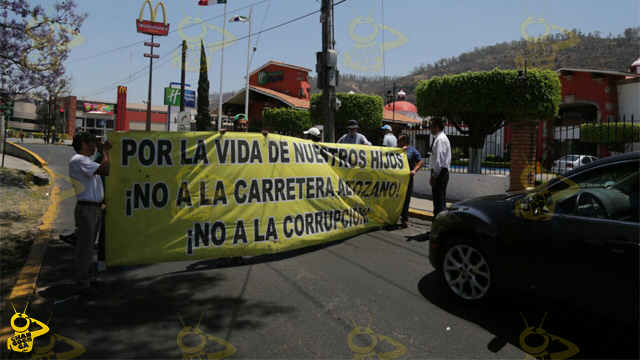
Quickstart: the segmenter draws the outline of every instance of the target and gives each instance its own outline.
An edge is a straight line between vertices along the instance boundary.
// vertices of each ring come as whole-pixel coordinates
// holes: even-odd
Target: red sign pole
[[[115,131],[125,131],[126,117],[126,111],[127,91],[127,87],[123,86],[118,86],[117,89],[118,92],[117,97],[116,122],[116,126]]]

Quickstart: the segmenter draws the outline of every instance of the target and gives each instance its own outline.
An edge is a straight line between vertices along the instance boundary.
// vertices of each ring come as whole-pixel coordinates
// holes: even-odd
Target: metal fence
[[[572,111],[561,111],[560,117],[552,120],[538,122],[535,131],[535,153],[528,155],[531,169],[535,168],[535,183],[539,184],[547,181],[565,172],[599,159],[618,154],[640,150],[640,120],[635,115],[595,119],[595,113]],[[482,162],[481,173],[489,175],[509,175],[510,162],[511,158],[510,149],[511,132],[508,124],[504,124],[501,128],[486,138],[482,152]],[[467,173],[469,161],[469,137],[448,123],[444,130],[451,144],[452,152],[452,160],[450,172]],[[427,128],[407,130],[411,142],[425,160],[425,169],[428,169],[430,150],[434,137]],[[467,130],[466,126],[461,126],[462,131]]]
[[[482,162],[481,167],[481,173],[489,175],[509,175],[510,157],[508,146],[509,132],[508,125],[505,125],[494,133],[486,137],[481,157]],[[462,133],[451,124],[447,124],[443,131],[450,141],[452,152],[452,159],[450,172],[461,173],[467,173],[469,161],[469,148],[470,144],[468,135]],[[410,138],[410,142],[420,153],[425,160],[425,167],[422,168],[428,170],[429,158],[434,137],[427,128],[409,130],[408,134]],[[467,130],[467,126],[460,126],[463,131]]]
[[[541,122],[537,126],[535,159],[536,163],[535,183],[542,183],[560,174],[599,159],[618,154],[640,150],[640,119],[635,118],[633,114],[628,117],[624,114],[621,118],[610,116],[605,119],[592,120],[584,117],[582,113],[566,111],[557,119]]]

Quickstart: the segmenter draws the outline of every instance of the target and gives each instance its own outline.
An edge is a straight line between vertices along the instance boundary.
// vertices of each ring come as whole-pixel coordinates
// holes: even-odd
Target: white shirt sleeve
[[[86,156],[82,156],[70,164],[71,169],[73,173],[84,176],[90,178],[95,175],[96,170],[99,168],[100,164],[97,163],[90,158]]]

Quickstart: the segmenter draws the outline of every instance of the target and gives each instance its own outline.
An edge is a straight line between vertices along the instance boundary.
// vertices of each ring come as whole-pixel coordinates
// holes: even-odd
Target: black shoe
[[[83,289],[79,289],[81,290],[74,289],[74,294],[84,297],[90,297],[97,296],[98,294],[97,290],[94,288],[90,286],[88,287]]]
[[[59,235],[59,239],[64,242],[73,247],[75,247],[77,246],[77,242],[74,233],[73,233],[69,235]]]
[[[409,225],[408,221],[402,221],[402,227],[406,228],[410,226]]]

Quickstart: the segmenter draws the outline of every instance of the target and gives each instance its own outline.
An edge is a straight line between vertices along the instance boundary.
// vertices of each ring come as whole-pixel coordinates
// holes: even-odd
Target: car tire
[[[495,267],[493,267],[491,259],[478,241],[471,241],[465,238],[455,237],[446,242],[440,257],[438,270],[440,274],[440,278],[444,286],[459,299],[465,302],[474,303],[483,302],[490,298],[495,291],[496,286],[495,275]]]

